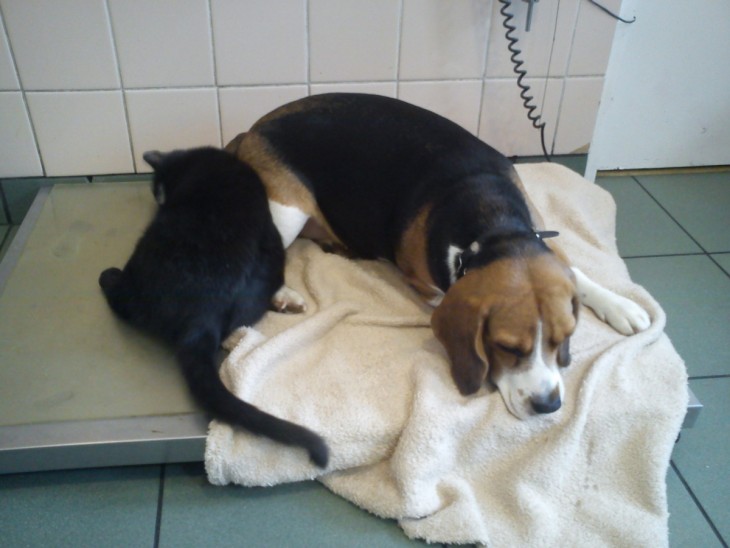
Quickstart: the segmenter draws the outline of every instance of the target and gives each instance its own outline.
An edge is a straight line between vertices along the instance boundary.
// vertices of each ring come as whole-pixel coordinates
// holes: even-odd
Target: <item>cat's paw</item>
[[[299,293],[284,285],[275,293],[272,299],[272,306],[274,310],[283,313],[302,313],[306,311],[306,303],[303,297]]]

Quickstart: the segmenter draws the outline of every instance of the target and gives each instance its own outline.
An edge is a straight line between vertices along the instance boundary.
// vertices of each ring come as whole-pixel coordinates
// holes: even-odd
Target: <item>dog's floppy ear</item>
[[[559,366],[564,367],[568,366],[571,362],[570,345],[570,336],[567,336],[559,346],[557,356],[557,362]],[[580,305],[577,295],[572,298],[572,311],[577,323],[579,307]]]
[[[558,349],[557,357],[557,361],[558,365],[562,367],[566,367],[570,364],[571,360],[570,347],[570,337],[566,337],[566,338],[560,345]]]
[[[434,311],[431,321],[432,328],[436,336],[446,349],[451,362],[451,370],[453,379],[462,395],[469,395],[477,392],[484,382],[488,371],[488,362],[484,348],[483,337],[483,332],[488,310],[482,302],[474,298],[464,298],[454,297],[453,286],[451,291],[447,294],[443,301]]]

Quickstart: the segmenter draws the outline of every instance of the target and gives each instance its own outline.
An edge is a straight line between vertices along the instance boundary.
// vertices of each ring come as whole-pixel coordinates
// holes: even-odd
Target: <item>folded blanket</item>
[[[331,448],[331,466],[324,472],[311,465],[304,450],[292,449],[212,421],[205,456],[208,479],[215,484],[267,485],[316,478],[335,493],[379,516],[396,519],[409,537],[449,543],[480,543],[492,546],[664,546],[668,544],[665,473],[687,404],[687,378],[684,365],[664,333],[665,313],[644,289],[632,283],[615,246],[615,206],[609,194],[566,168],[552,164],[518,165],[520,176],[550,230],[560,230],[560,242],[574,264],[598,282],[640,303],[653,317],[649,330],[630,337],[621,336],[584,308],[571,343],[573,362],[564,373],[566,402],[557,413],[521,421],[509,414],[498,392],[485,388],[475,396],[462,397],[453,384],[445,351],[432,334],[429,323],[430,309],[405,285],[394,266],[379,261],[354,261],[322,252],[313,242],[297,241],[288,253],[287,283],[307,298],[308,313],[298,316],[269,313],[255,328],[238,330],[226,344],[231,351],[221,370],[225,383],[240,397],[274,414],[309,427],[325,437]]]

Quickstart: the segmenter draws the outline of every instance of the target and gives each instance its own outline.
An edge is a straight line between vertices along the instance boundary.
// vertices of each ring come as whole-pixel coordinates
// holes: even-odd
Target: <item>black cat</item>
[[[285,254],[279,234],[273,223],[262,183],[253,170],[230,154],[213,147],[166,153],[146,152],[143,159],[155,170],[153,189],[159,208],[123,270],[111,267],[100,274],[99,283],[111,308],[122,319],[172,344],[192,394],[202,407],[218,419],[286,444],[305,448],[316,465],[326,467],[328,460],[328,447],[321,437],[305,428],[272,416],[237,398],[226,389],[219,377],[216,357],[221,341],[236,328],[256,323],[269,308],[273,295],[283,286]]]

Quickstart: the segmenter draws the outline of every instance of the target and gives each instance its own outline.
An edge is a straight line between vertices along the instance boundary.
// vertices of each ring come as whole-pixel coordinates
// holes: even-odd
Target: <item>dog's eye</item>
[[[526,353],[517,348],[511,347],[497,343],[496,346],[499,350],[517,357],[518,358],[524,358]]]

